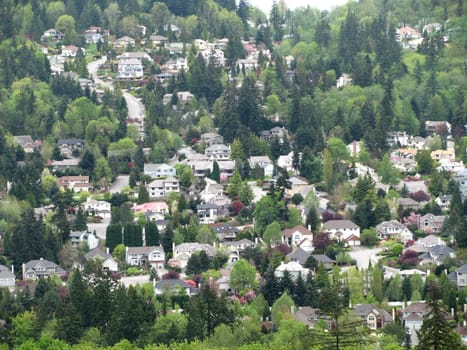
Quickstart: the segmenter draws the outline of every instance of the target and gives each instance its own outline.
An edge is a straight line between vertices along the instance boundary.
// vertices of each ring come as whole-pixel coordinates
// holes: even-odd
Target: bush
[[[127,275],[130,276],[140,275],[145,274],[139,267],[134,266],[127,268]]]

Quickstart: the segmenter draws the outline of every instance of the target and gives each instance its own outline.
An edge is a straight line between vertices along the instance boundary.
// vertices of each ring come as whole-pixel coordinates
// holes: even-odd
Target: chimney
[[[392,308],[392,320],[395,321],[395,308]]]
[[[11,267],[11,271],[14,275],[14,266],[12,263]]]
[[[454,317],[454,308],[451,308],[451,315],[453,319]]]
[[[109,247],[106,247],[106,252],[109,256],[110,254]]]

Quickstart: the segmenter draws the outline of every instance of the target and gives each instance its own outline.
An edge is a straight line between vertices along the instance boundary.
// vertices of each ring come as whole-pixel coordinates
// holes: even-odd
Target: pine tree
[[[146,246],[155,246],[160,244],[160,240],[159,231],[156,224],[153,222],[147,222],[145,226],[145,234]]]
[[[429,312],[424,317],[422,326],[418,334],[419,342],[416,348],[418,350],[438,350],[459,349],[462,347],[460,338],[448,321],[448,312],[443,309],[439,300],[442,292],[438,285],[433,282],[429,286],[427,296]]]
[[[263,285],[261,287],[261,293],[269,304],[272,305],[275,300],[280,296],[280,283],[274,274],[274,270],[271,264],[265,274],[264,279]]]

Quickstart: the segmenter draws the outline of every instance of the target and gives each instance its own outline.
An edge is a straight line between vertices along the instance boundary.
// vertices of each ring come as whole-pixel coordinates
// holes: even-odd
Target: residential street
[[[352,251],[350,252],[349,253],[351,257],[357,261],[357,265],[359,269],[362,268],[368,268],[369,262],[373,265],[379,260],[379,256],[376,255],[384,249],[380,248],[374,248],[358,247],[354,247]]]

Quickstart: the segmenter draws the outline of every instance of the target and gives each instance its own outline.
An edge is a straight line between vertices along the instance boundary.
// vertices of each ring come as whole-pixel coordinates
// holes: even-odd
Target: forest
[[[268,156],[274,161],[293,152],[292,168],[302,177],[330,196],[328,219],[336,219],[344,201],[352,200],[356,207],[351,217],[364,231],[365,242],[372,246],[375,225],[395,215],[402,221],[414,213],[390,207],[391,199],[417,195],[391,187],[387,193],[379,192],[369,177],[360,178],[353,189],[349,186],[349,166],[358,162],[375,169],[389,187],[416,172],[398,173],[389,161],[391,148],[387,141],[392,132],[427,137],[426,121],[449,121],[456,159],[467,163],[467,31],[466,7],[463,0],[359,0],[327,12],[309,8],[288,9],[285,1],[274,1],[269,14],[250,6],[247,0],[116,0],[1,0],[0,9],[0,264],[12,266],[18,277],[23,263],[39,257],[58,262],[70,272],[63,278],[40,279],[36,286],[20,281],[17,293],[0,288],[0,349],[314,349],[410,349],[405,329],[398,320],[378,336],[368,331],[347,308],[356,303],[430,300],[431,316],[439,321],[421,329],[422,340],[417,349],[431,349],[429,341],[443,326],[442,348],[462,348],[443,309],[461,310],[467,294],[453,287],[443,270],[459,267],[451,259],[428,275],[424,282],[417,277],[384,279],[379,265],[343,273],[337,268],[327,269],[312,258],[305,264],[316,273],[308,278],[275,277],[274,271],[289,252],[285,246],[270,246],[283,229],[302,224],[299,212],[286,201],[288,173],[275,169],[276,184],[256,203],[248,179],[262,183],[265,174],[248,164],[249,156]],[[231,282],[239,294],[221,296],[209,282],[226,262],[227,256],[192,255],[186,273],[202,288],[193,298],[184,293],[155,295],[152,283],[128,288],[119,283],[120,275],[103,272],[102,266],[84,261],[84,251],[70,249],[69,232],[86,229],[87,214],[77,208],[87,197],[61,189],[55,178],[61,175],[89,175],[93,190],[112,205],[112,218],[106,233],[106,246],[124,263],[124,246],[142,246],[144,228],[147,245],[163,245],[166,254],[172,254],[173,245],[188,242],[215,243],[216,235],[193,216],[200,198],[173,194],[166,199],[170,209],[167,228],[161,233],[154,224],[133,218],[130,201],[136,192],[139,204],[150,198],[144,185],[151,180],[142,173],[146,162],[163,163],[173,160],[185,145],[204,153],[199,141],[202,134],[217,131],[229,146],[236,165],[225,192],[233,200],[231,210],[239,223],[256,225],[238,238],[263,239],[267,249],[245,249]],[[418,172],[428,180],[430,194],[454,196],[442,235],[455,238],[457,248],[467,248],[467,200],[462,202],[458,187],[448,174],[437,172],[427,150],[417,153]],[[79,82],[90,78],[89,63],[106,56],[105,75],[116,77],[120,52],[111,43],[124,35],[137,39],[130,51],[148,53],[142,80],[114,80],[114,87],[101,93]],[[51,171],[50,163],[63,160],[57,141],[65,139],[83,139],[85,147],[74,155],[80,158],[78,169]],[[123,91],[140,99],[145,106],[144,139],[134,125],[127,123],[128,108]],[[313,329],[294,321],[293,310],[303,306],[316,307],[332,317],[331,327],[323,317]],[[344,265],[351,260],[343,247],[317,234],[314,243],[320,252]],[[202,56],[195,40],[213,42],[225,38],[223,65]],[[83,47],[73,60],[65,61],[63,74],[52,74],[53,64],[49,57],[59,53],[63,46]],[[201,186],[187,166],[179,164],[176,172],[185,194]],[[178,59],[186,59],[186,68],[164,82],[157,78],[166,64]],[[110,34],[104,41],[89,45],[83,33],[92,26],[104,27]],[[397,36],[398,28],[415,27],[422,34],[417,48]],[[119,174],[129,175],[130,193],[109,193],[109,187]],[[182,51],[174,54],[166,47],[149,43],[154,33],[181,44]],[[315,198],[297,198],[297,204],[306,201],[312,208],[305,221],[308,227],[319,229]],[[275,127],[289,131],[282,141],[261,139],[261,132]],[[28,154],[15,140],[18,135],[30,135],[38,147]],[[398,263],[413,268],[411,257],[402,255],[402,245],[392,246],[387,254],[400,255]],[[431,149],[446,149],[448,130],[439,130]],[[166,277],[151,271],[151,281],[179,278],[179,271],[172,270]],[[351,156],[345,146],[356,140],[363,147],[358,156]],[[259,53],[256,64],[249,68],[244,61],[253,48]],[[52,27],[64,35],[57,42],[42,35]],[[416,215],[442,211],[431,202]],[[189,91],[194,98],[183,104],[176,93]],[[35,209],[50,206],[55,209],[43,215],[35,215]],[[220,181],[218,163],[208,177]],[[75,260],[85,265],[82,270],[73,268]],[[341,78],[347,81],[346,86],[335,86]]]

